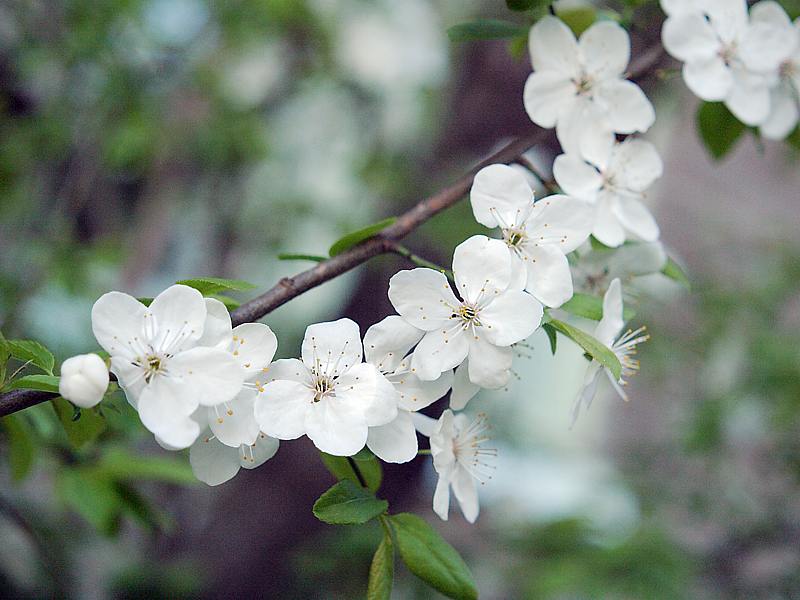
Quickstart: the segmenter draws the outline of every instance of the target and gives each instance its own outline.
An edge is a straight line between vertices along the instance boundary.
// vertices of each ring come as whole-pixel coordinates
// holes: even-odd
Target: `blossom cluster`
[[[280,441],[307,437],[320,451],[337,456],[353,456],[365,447],[385,462],[406,463],[419,455],[418,434],[427,437],[438,479],[433,502],[436,514],[448,518],[451,489],[468,521],[478,517],[478,485],[488,479],[494,449],[487,447],[489,425],[484,414],[472,419],[462,412],[480,389],[504,389],[512,375],[515,348],[556,315],[578,290],[604,296],[602,317],[592,334],[622,365],[621,377],[596,360],[588,362],[584,388],[575,404],[574,415],[590,404],[602,372],[625,400],[624,380],[638,369],[634,348],[648,337],[640,329],[624,332],[622,285],[637,275],[660,271],[666,261],[656,222],[645,205],[647,190],[663,171],[656,148],[638,137],[617,137],[647,131],[656,115],[643,90],[623,76],[630,58],[630,42],[626,31],[614,22],[598,22],[577,38],[557,17],[544,17],[530,31],[530,54],[534,70],[524,89],[524,104],[534,123],[555,128],[564,152],[554,160],[553,174],[562,192],[535,200],[528,173],[515,166],[492,164],[477,172],[469,197],[476,222],[498,233],[496,238],[476,234],[455,247],[451,271],[421,267],[396,273],[388,283],[388,297],[396,312],[368,328],[362,337],[358,324],[346,318],[307,327],[298,358],[275,359],[279,341],[269,326],[255,322],[234,327],[224,304],[182,284],[171,286],[146,305],[128,294],[113,291],[99,298],[92,309],[93,332],[131,406],[160,445],[169,450],[189,449],[191,466],[198,478],[210,485],[223,484],[243,468],[255,468],[276,454]],[[63,396],[88,407],[108,382],[108,374],[93,357],[62,367]],[[421,412],[449,394],[448,405],[436,420]]]
[[[796,128],[800,114],[800,20],[792,23],[783,8],[773,0],[761,0],[748,9],[746,0],[661,0],[662,7],[668,16],[663,26],[662,37],[665,48],[674,57],[683,62],[682,75],[686,84],[694,94],[706,101],[722,101],[739,120],[747,125],[757,127],[766,139],[784,139]]]

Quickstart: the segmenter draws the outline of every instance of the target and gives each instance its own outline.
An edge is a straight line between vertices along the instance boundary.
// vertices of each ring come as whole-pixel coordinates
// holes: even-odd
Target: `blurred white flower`
[[[211,486],[222,484],[235,476],[241,467],[248,469],[256,468],[274,456],[279,446],[279,440],[270,437],[262,433],[258,434],[253,442],[249,444],[243,444],[235,448],[222,443],[207,431],[191,446],[189,457],[193,472],[198,479]]]
[[[98,404],[103,398],[109,383],[109,372],[105,362],[101,357],[96,354],[91,353],[71,357],[63,362],[60,370],[59,391],[60,395],[74,404],[82,408],[90,408]]]
[[[593,295],[604,295],[612,280],[618,277],[628,293],[627,285],[639,277],[660,272],[667,263],[668,257],[660,241],[651,243],[627,243],[615,249],[594,249],[587,243],[577,253],[577,258],[571,265],[576,290]]]

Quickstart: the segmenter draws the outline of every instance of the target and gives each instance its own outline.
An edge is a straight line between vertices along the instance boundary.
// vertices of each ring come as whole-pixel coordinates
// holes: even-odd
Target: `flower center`
[[[491,428],[484,413],[480,413],[470,424],[453,438],[452,444],[453,454],[458,462],[471,476],[482,484],[491,477],[490,472],[494,467],[486,461],[497,457],[497,448],[484,447],[485,443],[492,439],[486,434]]]
[[[573,82],[575,86],[577,95],[589,95],[593,86],[593,79],[586,74],[582,74],[579,79],[574,79]]]
[[[730,67],[734,60],[736,56],[736,46],[733,42],[722,46],[718,52],[719,57],[722,59],[726,66]]]
[[[479,318],[479,309],[474,305],[463,303],[450,317],[461,320],[461,324],[464,329],[474,326],[478,327],[482,325]]]
[[[633,357],[637,354],[636,346],[649,340],[650,336],[644,333],[647,327],[641,327],[633,331],[629,330],[614,343],[612,349],[621,363],[622,369],[622,376],[619,382],[623,385],[627,384],[624,378],[633,376],[639,371],[640,365],[639,361]]]
[[[518,228],[504,228],[502,231],[504,242],[511,248],[517,250],[523,245],[527,238],[527,235],[524,229]]]
[[[798,70],[798,65],[794,63],[791,59],[783,61],[779,67],[779,75],[781,79],[790,79],[794,77]]]
[[[313,387],[314,393],[314,402],[319,402],[325,397],[332,394],[335,386],[333,378],[326,375],[318,375],[315,379]]]
[[[149,384],[156,375],[165,373],[166,369],[166,357],[155,353],[146,355],[143,361],[139,359],[138,364],[143,370],[145,382]]]

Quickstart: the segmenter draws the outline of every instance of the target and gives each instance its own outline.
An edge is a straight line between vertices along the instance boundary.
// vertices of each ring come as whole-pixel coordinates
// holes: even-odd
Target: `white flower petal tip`
[[[83,408],[92,408],[102,400],[109,385],[109,372],[105,362],[99,355],[93,353],[74,356],[64,361],[61,367],[59,383],[59,394],[77,406]]]

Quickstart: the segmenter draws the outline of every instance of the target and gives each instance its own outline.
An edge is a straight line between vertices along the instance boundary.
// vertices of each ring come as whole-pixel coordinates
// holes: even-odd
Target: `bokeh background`
[[[530,65],[518,41],[451,43],[445,29],[481,15],[525,22],[496,0],[5,0],[0,3],[0,324],[7,337],[38,338],[62,358],[94,348],[89,319],[92,301],[110,288],[149,297],[178,279],[206,275],[241,278],[265,289],[310,263],[279,261],[279,252],[322,254],[342,234],[398,212],[448,183],[508,138],[531,131],[520,96]],[[536,334],[515,364],[516,377],[507,390],[481,394],[469,407],[489,413],[499,454],[493,477],[482,490],[482,515],[472,527],[456,511],[443,523],[430,510],[435,475],[427,457],[386,469],[382,492],[394,510],[418,511],[464,554],[485,599],[627,598],[800,598],[800,174],[792,145],[760,142],[748,133],[721,162],[710,159],[695,130],[695,102],[669,64],[642,85],[657,106],[658,122],[647,135],[664,156],[665,174],[651,196],[668,251],[687,267],[692,292],[657,274],[637,281],[637,322],[648,323],[653,339],[640,351],[643,368],[632,384],[629,404],[604,388],[590,410],[570,429],[571,404],[587,363],[566,339],[552,358],[546,339]],[[171,597],[358,598],[364,595],[369,561],[381,535],[377,528],[333,528],[313,519],[311,503],[333,482],[308,441],[285,442],[274,459],[216,489],[192,483],[178,466],[134,467],[166,456],[121,402],[108,410],[108,430],[78,452],[65,440],[49,405],[31,409],[0,429],[0,597],[150,598]],[[382,257],[289,303],[265,319],[280,339],[279,356],[294,356],[307,324],[349,315],[365,328],[391,312],[386,295],[390,274],[409,265],[397,257]],[[464,202],[421,227],[406,244],[433,261],[446,265],[456,244],[480,229]],[[634,53],[657,42],[661,15],[655,2],[637,2]],[[432,598],[432,593],[398,565],[395,598]],[[14,477],[12,457],[22,440],[34,464],[24,480]],[[553,138],[528,157],[547,169],[558,150]]]

